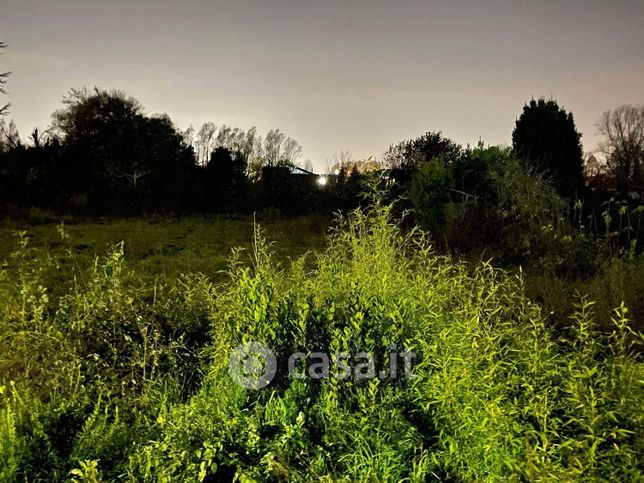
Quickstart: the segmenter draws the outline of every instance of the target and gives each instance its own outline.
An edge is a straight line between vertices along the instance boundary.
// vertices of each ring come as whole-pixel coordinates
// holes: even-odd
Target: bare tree
[[[150,172],[141,168],[136,166],[132,166],[131,172],[118,172],[112,169],[113,168],[108,168],[108,173],[110,177],[117,178],[122,178],[126,180],[135,190],[138,185],[140,180],[149,174]]]
[[[346,151],[344,150],[334,155],[335,161],[343,165],[351,163],[353,161],[353,157],[350,151]]]
[[[216,147],[222,147],[227,149],[231,148],[233,136],[233,128],[226,125],[222,125],[219,129],[216,139]]]
[[[256,180],[261,176],[261,170],[265,163],[264,146],[263,136],[257,134],[257,130],[256,127],[252,127],[247,133],[246,140],[246,146],[244,156],[246,156],[248,174],[251,179]]]
[[[10,72],[4,72],[0,74],[0,94],[6,94],[6,87],[7,78],[10,74]],[[10,105],[8,103],[0,107],[0,117],[6,114]],[[6,44],[4,42],[0,42],[0,49],[6,48]]]
[[[598,125],[599,131],[606,138],[599,146],[600,151],[605,155],[608,170],[616,179],[618,189],[622,191],[639,190],[643,188],[642,164],[644,156],[644,106],[623,105],[613,110],[604,112]]]
[[[254,179],[259,175],[259,172],[263,163],[262,156],[262,138],[259,134],[258,136],[256,127],[252,127],[244,133],[242,130],[243,136],[240,136],[237,142],[237,155],[242,161],[246,165],[247,175]]]
[[[307,159],[303,164],[303,169],[309,172],[313,172],[314,169],[312,161],[309,159]]]
[[[606,167],[605,162],[599,159],[591,152],[585,154],[584,165],[584,176],[591,179],[606,173]]]
[[[297,141],[292,138],[288,137],[278,129],[271,130],[267,133],[263,143],[265,164],[272,167],[276,166],[291,165],[295,165],[302,152],[302,148]]]
[[[283,153],[283,162],[294,166],[301,155],[302,151],[302,147],[297,141],[290,137],[289,137],[284,140],[282,149]]]
[[[349,171],[352,169],[354,162],[353,157],[350,151],[344,151],[334,154],[327,163],[327,167],[328,173],[337,174],[342,170]]]
[[[180,134],[184,143],[189,146],[192,146],[194,149],[195,137],[195,130],[194,128],[191,124],[186,130],[180,131]]]
[[[272,167],[277,166],[280,164],[282,157],[282,146],[286,136],[279,129],[269,130],[264,139],[264,156],[266,165]]]
[[[198,165],[205,166],[209,161],[211,152],[215,149],[216,143],[216,136],[217,128],[215,124],[211,122],[208,122],[203,124],[196,135],[194,142],[195,153]]]

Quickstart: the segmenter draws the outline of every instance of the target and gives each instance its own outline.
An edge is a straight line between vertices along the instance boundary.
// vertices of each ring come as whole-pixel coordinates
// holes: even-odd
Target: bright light
[[[319,176],[317,180],[317,184],[321,187],[322,187],[326,186],[327,182],[327,180],[326,176]]]

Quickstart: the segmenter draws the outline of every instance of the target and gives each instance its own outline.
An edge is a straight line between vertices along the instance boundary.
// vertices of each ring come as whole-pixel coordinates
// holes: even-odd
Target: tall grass
[[[305,272],[301,262],[286,270],[275,266],[264,244],[258,244],[252,269],[233,263],[230,282],[216,299],[211,327],[210,366],[204,385],[188,403],[171,407],[160,422],[160,436],[133,458],[130,476],[143,479],[204,479],[210,474],[246,480],[273,480],[346,479],[353,480],[496,479],[509,477],[532,479],[639,478],[638,456],[642,443],[642,364],[635,358],[625,308],[619,308],[614,321],[615,333],[607,340],[591,331],[592,303],[582,298],[568,340],[557,340],[546,328],[541,310],[524,297],[522,282],[484,264],[471,273],[463,265],[433,253],[420,233],[401,235],[389,218],[389,208],[380,206],[367,213],[355,212],[332,233],[328,250],[317,257],[315,271]],[[329,352],[371,350],[382,356],[393,345],[415,351],[419,356],[414,378],[407,380],[293,380],[279,374],[270,386],[257,392],[234,386],[225,369],[231,348],[250,339],[267,343],[281,359],[293,352],[322,349]]]
[[[424,235],[416,230],[403,234],[391,218],[391,207],[377,204],[339,220],[330,235],[328,248],[282,267],[271,254],[271,247],[258,232],[250,266],[241,251],[233,253],[226,283],[214,287],[203,277],[192,274],[174,287],[145,287],[123,266],[122,247],[117,246],[59,300],[50,300],[26,245],[1,284],[2,318],[2,359],[0,367],[0,459],[3,479],[47,479],[161,481],[288,481],[565,480],[637,480],[642,478],[644,367],[639,357],[643,335],[632,330],[625,305],[615,307],[611,334],[594,333],[593,302],[582,296],[565,332],[551,333],[541,308],[526,297],[523,276],[512,276],[485,263],[473,268],[434,252]],[[373,352],[382,364],[392,349],[414,351],[413,378],[381,379],[290,378],[286,372],[286,359],[294,352]],[[261,390],[244,389],[232,380],[226,368],[232,349],[249,340],[269,345],[278,358],[278,375]],[[33,356],[28,347],[47,354],[46,360]],[[60,361],[57,371],[50,368],[50,361]],[[30,347],[25,332],[38,344]]]

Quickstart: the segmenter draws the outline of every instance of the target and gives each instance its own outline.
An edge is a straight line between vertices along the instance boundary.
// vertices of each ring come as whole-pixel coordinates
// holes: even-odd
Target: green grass
[[[29,221],[18,222],[5,220],[0,226],[0,260],[5,259],[18,247],[18,231],[25,231],[29,239],[29,245],[46,256],[61,259],[71,251],[76,267],[70,266],[69,276],[72,268],[85,268],[116,243],[123,241],[125,258],[129,268],[141,276],[171,283],[181,273],[203,273],[213,280],[220,280],[233,248],[251,249],[255,223],[259,223],[275,243],[276,256],[284,261],[297,258],[308,251],[323,248],[329,219],[322,216],[313,216],[290,219],[268,219],[248,217],[229,218],[211,217],[151,218],[109,218],[102,220],[67,220],[63,227],[69,238],[62,239],[59,230],[59,223],[51,220],[39,225]]]

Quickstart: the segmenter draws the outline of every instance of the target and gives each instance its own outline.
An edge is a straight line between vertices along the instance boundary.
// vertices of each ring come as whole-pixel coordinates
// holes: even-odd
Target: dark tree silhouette
[[[109,92],[96,88],[91,91],[84,89],[73,89],[64,101],[66,108],[55,113],[53,130],[60,136],[66,148],[64,163],[76,191],[89,192],[96,203],[112,207],[119,206],[126,208],[133,204],[150,209],[163,209],[185,194],[185,184],[194,164],[193,150],[184,143],[182,134],[177,131],[168,116],[146,117],[139,102],[118,91]]]
[[[572,114],[559,107],[556,101],[542,99],[534,100],[524,106],[522,114],[516,122],[512,135],[513,147],[517,155],[531,166],[540,171],[545,171],[562,194],[566,196],[574,196],[583,186],[583,153],[580,140],[581,136],[576,129]]]
[[[414,176],[428,163],[434,162],[442,166],[450,166],[459,159],[463,152],[461,147],[450,139],[443,136],[439,130],[435,132],[428,132],[414,139],[399,142],[390,146],[383,156],[383,162],[388,169],[390,182],[387,192],[389,200],[396,201],[397,210],[401,212],[412,207],[409,201],[409,196]]]
[[[410,140],[402,141],[390,146],[383,156],[383,160],[388,169],[405,170],[413,170],[417,169],[424,163],[430,161],[435,158],[440,158],[444,165],[448,165],[452,163],[460,157],[462,153],[461,147],[448,138],[444,137],[440,131],[435,132],[428,132],[414,139]]]
[[[231,152],[228,148],[219,147],[212,152],[206,169],[207,177],[207,189],[210,208],[216,211],[233,211],[242,209],[247,189],[246,162],[244,156]]]
[[[63,108],[54,113],[52,127],[43,133],[35,129],[26,144],[21,141],[14,123],[0,119],[0,203],[10,203],[21,206],[37,206],[82,214],[130,214],[146,212],[191,211],[245,212],[270,206],[292,213],[303,213],[316,209],[333,209],[328,190],[318,189],[316,174],[293,172],[294,164],[301,152],[300,144],[277,130],[271,130],[264,141],[254,127],[246,131],[236,128],[206,124],[195,137],[194,130],[178,131],[167,115],[147,116],[139,102],[119,91],[81,88],[71,90],[63,100]]]

